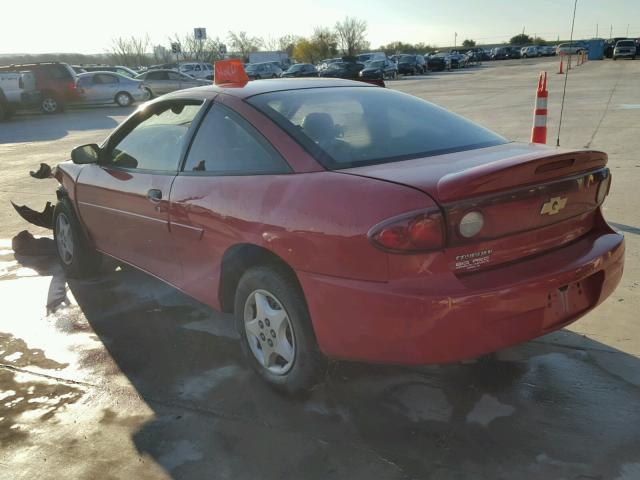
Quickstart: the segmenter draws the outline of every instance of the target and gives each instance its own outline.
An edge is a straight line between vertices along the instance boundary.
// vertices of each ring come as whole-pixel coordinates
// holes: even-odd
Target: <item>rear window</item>
[[[339,169],[429,156],[508,143],[504,138],[459,116],[426,101],[396,91],[371,87],[340,87],[282,91],[257,95],[249,98],[249,102],[276,122],[326,167],[330,169]]]

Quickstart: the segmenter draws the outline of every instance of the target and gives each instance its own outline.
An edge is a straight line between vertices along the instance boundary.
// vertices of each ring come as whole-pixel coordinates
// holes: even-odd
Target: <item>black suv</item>
[[[424,74],[427,69],[426,63],[424,58],[422,55],[404,54],[400,54],[397,59],[397,69],[398,73],[403,74],[415,75],[416,74]]]

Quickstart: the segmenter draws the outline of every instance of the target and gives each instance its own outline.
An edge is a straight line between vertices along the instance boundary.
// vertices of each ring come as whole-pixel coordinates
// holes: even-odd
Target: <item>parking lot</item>
[[[134,108],[103,107],[70,110],[55,116],[23,114],[0,126],[0,287],[0,479],[208,478],[251,479],[289,478],[350,479],[464,478],[640,479],[640,234],[640,167],[638,125],[640,121],[640,61],[592,61],[570,71],[560,141],[564,147],[607,151],[614,184],[604,207],[606,217],[626,238],[626,271],[618,289],[604,304],[564,330],[478,360],[458,364],[412,368],[341,363],[333,365],[325,383],[303,399],[278,396],[243,364],[231,317],[214,312],[154,278],[133,270],[108,264],[100,278],[68,281],[57,263],[52,240],[24,241],[21,230],[45,236],[51,233],[23,222],[8,201],[38,209],[55,199],[55,180],[33,180],[29,175],[42,161],[52,165],[67,159],[73,146],[102,140]],[[558,58],[490,62],[471,68],[388,81],[388,87],[428,99],[514,140],[529,141],[535,89],[539,71],[549,71],[549,145],[556,142],[564,77],[557,74]]]

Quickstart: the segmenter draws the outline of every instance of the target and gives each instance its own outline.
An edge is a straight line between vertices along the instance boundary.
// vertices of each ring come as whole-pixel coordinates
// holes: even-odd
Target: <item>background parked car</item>
[[[149,92],[145,89],[142,81],[131,78],[111,72],[88,72],[77,76],[76,85],[82,103],[93,104],[110,104],[115,103],[120,106],[125,107],[134,103],[147,100],[150,96]]]
[[[129,67],[123,66],[96,65],[95,65],[80,65],[79,67],[85,72],[76,72],[79,73],[99,71],[106,72],[104,71],[112,72],[131,78],[135,78],[139,73]]]
[[[444,53],[436,53],[429,55],[426,59],[428,71],[438,71],[449,70],[451,67],[451,63],[448,54]]]
[[[466,67],[468,62],[468,58],[464,55],[457,52],[451,52],[448,56],[450,60],[451,68],[457,69]]]
[[[535,46],[527,46],[521,48],[520,53],[522,58],[535,57],[541,56],[540,55],[539,47]]]
[[[293,65],[288,69],[286,71],[282,72],[281,77],[285,78],[296,77],[318,77],[318,70],[314,65],[310,64],[301,63]]]
[[[321,77],[341,78],[348,79],[359,79],[359,72],[364,68],[363,64],[356,62],[347,62],[341,61],[339,62],[330,63],[325,69],[320,72]]]
[[[397,73],[413,75],[417,74],[421,74],[425,73],[427,68],[426,63],[423,56],[419,55],[407,54],[403,54],[398,56],[397,61]]]
[[[280,76],[283,70],[278,66],[270,62],[264,62],[266,63],[248,64],[245,68],[248,77],[253,80],[263,79],[268,78],[276,78]]]
[[[388,59],[382,60],[374,60],[366,62],[363,69],[359,73],[359,77],[365,79],[393,79],[397,78],[398,68],[396,64]]]
[[[21,64],[0,67],[0,73],[5,72],[14,72],[31,71],[35,77],[36,89],[41,92],[40,103],[40,108],[45,113],[55,113],[61,111],[67,103],[77,101],[78,99],[78,93],[75,87],[75,72],[67,63],[51,62],[43,63]]]
[[[337,58],[323,59],[318,63],[317,68],[318,72],[320,72],[324,70],[332,63],[340,62],[343,61],[342,58]]]
[[[617,58],[630,58],[633,60],[635,60],[637,52],[636,48],[636,44],[635,40],[631,39],[624,39],[617,42],[614,48],[613,55],[613,60],[617,60]]]
[[[370,53],[365,53],[357,55],[354,60],[357,63],[365,64],[367,61],[376,60],[383,60],[387,59],[387,55],[383,52],[368,52]]]
[[[39,93],[35,87],[36,82],[34,75],[30,72],[6,72],[0,74],[0,121],[9,119],[15,111],[21,108],[38,103],[39,99]]]
[[[576,42],[566,43],[559,44],[556,49],[558,55],[573,55],[581,53],[584,51],[588,51],[586,45],[581,42],[577,41]]]
[[[209,63],[199,62],[180,62],[178,66],[178,71],[182,72],[195,78],[202,79],[213,80],[214,76],[213,65]]]
[[[143,84],[143,88],[149,93],[150,98],[162,95],[177,90],[206,85],[210,85],[211,81],[194,78],[180,72],[173,70],[150,70],[136,77],[137,80],[141,80]]]
[[[625,38],[627,37],[615,37],[611,39],[610,39],[605,42],[604,55],[608,58],[612,58],[614,49],[618,41],[627,39]]]

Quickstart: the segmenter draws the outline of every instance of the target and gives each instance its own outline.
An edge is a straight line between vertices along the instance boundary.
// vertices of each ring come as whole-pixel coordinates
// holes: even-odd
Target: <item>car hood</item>
[[[512,142],[495,146],[402,161],[338,170],[339,172],[367,177],[409,186],[429,194],[435,200],[443,203],[454,202],[461,199],[509,189],[516,186],[526,185],[603,166],[608,159],[605,153],[585,150],[573,151],[542,145]]]

